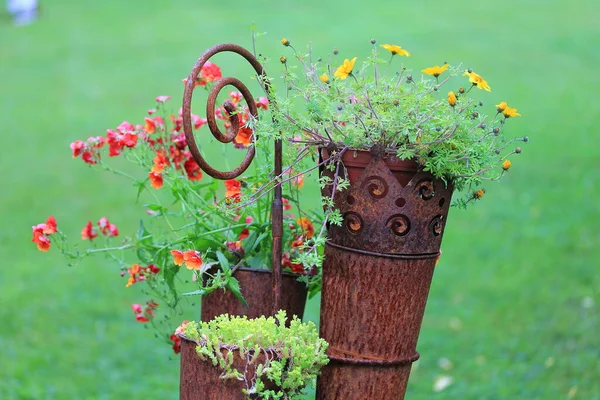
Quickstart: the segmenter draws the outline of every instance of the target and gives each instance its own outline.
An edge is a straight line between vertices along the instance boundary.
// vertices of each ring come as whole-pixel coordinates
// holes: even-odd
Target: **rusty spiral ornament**
[[[206,50],[196,62],[188,77],[185,87],[182,111],[183,115],[183,126],[188,146],[193,157],[203,171],[214,178],[222,180],[233,179],[241,175],[249,166],[254,158],[255,152],[254,146],[248,147],[247,153],[239,166],[230,171],[220,171],[210,166],[200,153],[193,134],[191,116],[191,104],[196,78],[207,61],[216,54],[223,52],[231,52],[240,55],[246,59],[262,79],[262,83],[266,93],[269,94],[269,87],[263,67],[249,51],[239,45],[231,44],[218,44]],[[232,77],[225,77],[216,82],[209,93],[206,109],[207,124],[214,137],[222,143],[231,143],[237,135],[240,128],[235,106],[227,100],[223,106],[230,115],[229,119],[232,125],[232,129],[230,133],[223,134],[217,125],[215,117],[215,106],[218,94],[226,86],[230,85],[239,90],[247,104],[251,115],[255,118],[257,117],[257,107],[254,99],[246,85],[236,78]]]
[[[203,157],[198,148],[193,134],[191,116],[191,102],[196,78],[207,61],[213,56],[219,53],[228,52],[237,54],[245,58],[255,71],[271,105],[275,107],[275,102],[270,93],[270,86],[268,78],[262,66],[253,54],[243,47],[233,44],[218,44],[205,51],[196,62],[188,77],[185,87],[182,109],[183,127],[188,146],[193,157],[202,170],[215,179],[226,180],[236,178],[246,171],[254,158],[255,152],[255,146],[248,147],[247,153],[239,166],[231,171],[220,171],[210,166]],[[229,143],[233,141],[239,132],[240,126],[235,106],[227,100],[223,106],[228,113],[232,128],[231,132],[223,134],[218,127],[215,118],[215,104],[219,93],[226,86],[231,85],[240,91],[248,106],[249,110],[254,119],[258,117],[256,103],[248,88],[239,79],[232,77],[225,77],[216,82],[209,92],[206,109],[207,124],[214,137],[222,143]],[[281,308],[281,284],[282,278],[281,269],[283,225],[283,209],[281,181],[274,186],[274,192],[271,215],[271,227],[273,240],[272,251],[272,261],[273,315]],[[277,138],[274,142],[274,165],[273,172],[275,176],[282,176],[282,140]],[[277,120],[273,119],[275,126]]]

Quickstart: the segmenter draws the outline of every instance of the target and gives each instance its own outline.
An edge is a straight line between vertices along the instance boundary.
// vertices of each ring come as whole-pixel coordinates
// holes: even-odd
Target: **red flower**
[[[236,91],[232,91],[228,93],[231,99],[231,103],[234,105],[236,105],[240,102],[243,97],[243,96],[240,92]]]
[[[170,339],[173,343],[172,347],[175,354],[179,354],[181,350],[181,338],[175,334],[171,334],[170,337]]]
[[[164,103],[170,99],[172,97],[163,95],[164,96],[160,96],[156,97],[156,102],[160,103]]]
[[[94,158],[94,156],[92,152],[88,150],[87,150],[82,153],[82,160],[87,163],[90,164],[97,164],[97,162]]]
[[[42,233],[41,231],[37,230],[36,231],[34,226],[32,242],[36,243],[38,250],[45,252],[47,252],[50,248],[51,244],[49,238]]]
[[[162,174],[153,172],[150,172],[148,176],[149,177],[151,186],[156,189],[160,189],[162,187],[164,182]]]
[[[289,210],[293,208],[288,199],[284,198],[282,198],[283,208],[284,212],[285,211]]]
[[[221,69],[215,64],[208,61],[202,67],[199,75],[196,79],[195,86],[204,86],[208,83],[216,81],[222,78]]]
[[[122,142],[123,146],[130,148],[136,147],[135,146],[137,142],[138,136],[135,132],[134,132],[128,132],[123,135]]]
[[[98,236],[93,226],[91,221],[88,221],[88,222],[81,231],[81,236],[83,240],[90,240],[90,241]]]
[[[192,114],[191,116],[193,125],[196,130],[200,128],[205,124],[207,123],[207,119],[206,118],[202,118],[196,115]]]
[[[236,241],[230,242],[226,242],[226,244],[229,250],[233,253],[237,253],[239,255],[243,255],[244,253],[244,249],[243,251],[242,245],[240,240]]]
[[[301,263],[293,263],[291,260],[290,254],[286,252],[286,253],[283,254],[282,259],[282,266],[285,268],[289,268],[293,272],[299,274],[304,274],[305,272],[304,268]]]
[[[230,180],[226,180],[225,183],[226,192],[225,195],[228,198],[233,198],[238,197],[240,196],[241,186],[241,181],[235,180],[236,179],[232,179]]]
[[[151,264],[146,267],[147,269],[147,270],[156,275],[159,271],[160,273],[160,268],[157,267],[153,264]]]
[[[243,228],[239,236],[238,240],[240,240],[240,241],[248,237],[250,233],[248,228]]]
[[[262,108],[265,110],[269,109],[268,108],[269,102],[267,98],[265,97],[259,97],[258,101],[256,103],[257,108]]]
[[[120,134],[130,133],[134,131],[135,130],[135,126],[132,124],[126,121],[124,121],[116,128],[118,132],[122,133]]]
[[[43,228],[43,233],[47,235],[57,232],[57,225],[56,220],[54,216],[49,216],[46,221],[44,229]]]
[[[132,304],[132,307],[131,307],[134,313],[142,313],[142,306],[139,304]]]
[[[188,179],[193,181],[197,180],[201,180],[203,176],[201,170],[199,166],[193,158],[190,158],[184,162],[184,168],[187,174]]]
[[[86,144],[82,141],[78,140],[70,144],[70,148],[71,148],[73,154],[73,158],[75,158],[79,156],[86,148]]]
[[[158,307],[158,303],[156,303],[151,300],[147,301],[145,306],[141,306],[140,304],[133,304],[131,308],[135,315],[135,320],[142,323],[149,322],[153,318],[154,310]]]
[[[100,136],[96,136],[94,137],[89,137],[87,140],[90,146],[96,149],[99,149],[103,147],[106,141],[106,139],[104,137]]]
[[[122,139],[122,135],[114,131],[109,129],[107,131],[106,140],[109,145],[109,156],[113,157],[119,155],[124,146]]]
[[[142,314],[137,314],[135,318],[136,318],[136,321],[142,323],[149,322],[149,319],[145,316]]]
[[[119,234],[117,227],[114,224],[110,223],[106,217],[102,217],[98,222],[98,225],[103,235],[108,236],[118,236]]]

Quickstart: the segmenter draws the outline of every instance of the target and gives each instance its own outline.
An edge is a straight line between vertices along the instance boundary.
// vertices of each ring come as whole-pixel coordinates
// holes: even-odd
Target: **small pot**
[[[241,390],[248,388],[246,382],[235,379],[221,379],[222,371],[218,366],[214,366],[209,359],[201,360],[196,351],[197,342],[190,339],[180,333],[181,343],[180,400],[244,400],[248,398]],[[251,364],[241,357],[239,351],[233,349],[234,357],[233,367],[242,371],[246,370],[248,383],[254,379],[257,365],[265,362],[265,356],[262,352],[255,362]],[[264,382],[267,389],[277,390],[277,386],[268,380]],[[250,396],[251,399],[259,398],[255,396]]]
[[[205,322],[213,319],[217,316],[224,314],[240,316],[246,316],[251,319],[272,314],[273,294],[271,279],[271,271],[262,269],[238,268],[233,275],[239,282],[242,294],[248,305],[244,305],[232,292],[218,289],[202,297],[201,304],[201,320]],[[307,288],[305,283],[296,281],[299,275],[290,273],[282,273],[281,300],[281,308],[285,310],[290,320],[294,314],[302,320],[307,296]]]

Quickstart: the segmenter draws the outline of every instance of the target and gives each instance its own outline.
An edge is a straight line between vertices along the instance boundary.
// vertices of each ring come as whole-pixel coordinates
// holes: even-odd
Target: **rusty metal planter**
[[[331,362],[324,368],[317,385],[317,399],[403,399],[412,363],[419,357],[416,347],[430,285],[439,251],[453,188],[420,169],[414,161],[402,161],[386,153],[348,150],[342,157],[343,168],[338,169],[340,176],[350,179],[350,188],[333,194],[334,203],[343,215],[343,226],[329,226],[323,269],[320,334],[330,345],[328,352]],[[321,158],[326,159],[330,155],[326,149],[321,149]],[[331,188],[323,189],[323,196],[332,196]],[[324,169],[321,173],[333,177],[334,172]]]
[[[197,342],[180,335],[182,340],[181,347],[180,400],[234,400],[238,399],[242,400],[247,398],[242,391],[246,386],[245,382],[234,379],[228,379],[224,380],[220,378],[222,373],[221,369],[213,365],[210,360],[201,360],[196,352]],[[247,364],[246,360],[242,359],[238,351],[234,349],[234,362],[233,367],[239,369],[243,366],[242,370],[247,368],[248,380],[254,379],[255,373],[255,369],[258,364],[266,362],[264,354],[260,355],[254,364]],[[278,389],[272,382],[267,381],[266,386],[270,389]]]
[[[201,321],[209,321],[221,314],[238,315],[244,315],[253,318],[270,315],[272,311],[273,297],[272,285],[270,277],[272,271],[247,268],[238,268],[234,274],[239,281],[242,294],[247,302],[246,306],[229,291],[217,290],[203,297],[201,301]],[[282,282],[281,309],[285,310],[288,316],[297,315],[300,320],[303,316],[307,293],[306,284],[297,281],[298,275],[287,273],[282,273]]]

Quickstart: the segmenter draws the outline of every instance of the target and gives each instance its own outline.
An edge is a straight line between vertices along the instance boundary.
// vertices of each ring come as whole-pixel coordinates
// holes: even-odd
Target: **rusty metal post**
[[[453,189],[429,174],[420,170],[415,162],[403,161],[382,152],[361,152],[349,150],[342,157],[341,176],[350,179],[350,188],[334,194],[334,202],[343,215],[343,226],[329,226],[323,270],[320,335],[329,342],[328,355],[331,361],[323,370],[317,385],[317,399],[403,399],[412,363],[419,357],[416,346],[431,281],[438,256]],[[321,158],[329,158],[329,152],[321,148]],[[323,196],[332,196],[331,187],[323,191]],[[324,169],[320,173],[334,176],[331,171]]]

